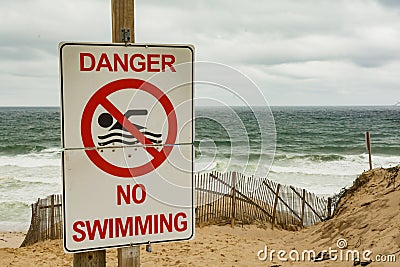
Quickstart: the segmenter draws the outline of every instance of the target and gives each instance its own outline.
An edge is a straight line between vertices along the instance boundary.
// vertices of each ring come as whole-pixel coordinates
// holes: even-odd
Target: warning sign
[[[154,146],[160,142],[155,142],[140,131],[141,125],[139,127],[131,122],[126,114],[130,113],[129,111],[124,114],[107,99],[107,96],[117,91],[126,89],[135,90],[141,90],[153,96],[155,100],[161,104],[165,112],[168,125],[168,133],[164,144],[175,144],[177,133],[177,120],[174,108],[168,97],[158,88],[148,82],[137,79],[121,79],[107,84],[98,90],[90,99],[83,112],[81,123],[81,134],[84,147],[96,147],[92,133],[91,126],[95,111],[98,106],[102,106],[108,113],[101,114],[99,123],[106,124],[104,117],[107,114],[116,120],[118,124],[128,132],[131,136],[137,140],[136,144],[141,144],[143,149],[147,151],[154,159],[138,167],[126,168],[116,166],[103,159],[98,150],[86,150],[86,153],[93,163],[102,170],[114,176],[127,178],[141,176],[153,170],[166,160],[171,151],[174,146],[163,146],[160,151]]]
[[[193,46],[180,45],[133,45],[70,43],[61,43],[59,48],[61,73],[64,217],[64,249],[69,252],[76,252],[152,242],[164,242],[190,239],[194,236],[193,185]]]

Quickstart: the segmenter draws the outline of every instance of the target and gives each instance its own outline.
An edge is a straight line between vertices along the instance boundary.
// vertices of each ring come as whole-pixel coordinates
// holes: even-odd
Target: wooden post
[[[122,30],[124,29],[129,30],[129,42],[135,43],[134,17],[134,0],[112,0],[112,43],[123,43],[124,41],[122,35]]]
[[[135,41],[134,16],[134,0],[112,0],[112,42],[117,43],[129,42],[134,43]],[[118,267],[127,267],[140,266],[140,246],[132,246],[130,247],[118,248]]]
[[[41,225],[42,224],[40,218],[40,198],[38,198],[37,203],[35,205],[35,213],[36,227],[37,231],[36,232],[37,236],[36,241],[37,242],[42,240],[41,237],[42,236]]]
[[[371,147],[370,138],[370,134],[367,130],[366,135],[366,143],[369,156],[369,165],[371,171],[373,167],[372,166],[372,162]]]
[[[135,38],[134,31],[134,0],[111,0],[112,24],[112,41],[116,43],[130,42],[134,42]],[[74,254],[73,267],[87,266],[106,267],[106,262],[105,258],[106,252],[105,250],[101,250],[95,251]],[[129,267],[140,266],[140,246],[131,246],[133,247],[119,248],[118,251],[118,266]]]
[[[272,220],[272,229],[274,229],[274,226],[276,215],[277,204],[279,199],[280,184],[278,184],[277,187],[277,189],[275,193],[275,197],[273,209]]]
[[[328,218],[331,218],[332,213],[331,215],[332,198],[330,197],[328,198],[327,209],[327,214]]]
[[[38,230],[37,223],[38,223],[37,219],[36,215],[37,217],[36,211],[35,204],[31,204],[32,212],[31,225],[33,225],[34,233],[34,239],[33,237],[34,242],[38,242],[39,241]]]
[[[200,192],[202,193],[199,193],[200,202],[197,202],[202,206],[198,206],[199,214],[199,223],[200,227],[202,227],[204,222],[204,192]],[[200,182],[201,188],[204,188],[204,174],[199,174],[200,178]]]
[[[302,191],[302,204],[301,219],[301,226],[304,227],[304,223],[305,207],[305,197],[306,191],[304,188]]]
[[[55,213],[54,198],[55,198],[54,194],[52,195],[51,196],[51,204],[50,209],[51,207],[50,222],[50,238],[51,240],[55,239]]]
[[[118,250],[118,266],[121,267],[125,267],[140,266],[140,246],[134,246],[130,247],[120,248]]]
[[[233,229],[235,224],[236,208],[236,174],[237,174],[236,172],[232,172],[232,188],[231,195],[232,193],[231,211],[231,226]]]
[[[100,250],[98,251],[94,251],[79,253],[75,253],[74,255],[73,262],[73,266],[76,267],[86,267],[90,266],[91,267],[106,266],[106,251],[104,250]]]

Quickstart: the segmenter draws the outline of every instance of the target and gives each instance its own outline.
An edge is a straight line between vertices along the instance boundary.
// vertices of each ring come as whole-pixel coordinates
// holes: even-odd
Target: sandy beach
[[[368,262],[361,257],[366,252],[368,257],[374,261],[368,266],[398,266],[400,258],[400,166],[389,169],[376,169],[363,173],[343,195],[338,205],[333,218],[295,232],[276,228],[272,230],[270,224],[238,225],[233,229],[229,226],[218,226],[214,225],[196,229],[196,237],[193,241],[158,244],[152,245],[152,253],[146,252],[144,246],[141,247],[141,266],[148,266],[353,266],[353,260],[350,254],[346,257],[349,252],[357,250],[360,254],[361,263],[365,264]],[[24,233],[0,233],[0,266],[72,266],[73,255],[63,253],[62,240],[50,240],[22,248],[17,248],[19,243],[23,240]],[[314,250],[316,254],[330,248],[337,251],[331,258],[319,262],[309,261],[301,261],[301,256],[304,251]],[[117,266],[117,249],[109,249],[107,253],[107,266]],[[287,253],[279,259],[277,254],[280,249]],[[295,250],[299,253],[299,260],[294,260],[296,256]],[[271,257],[271,250],[275,251]],[[332,258],[336,255],[337,259]]]
[[[0,249],[3,248],[18,248],[24,239],[26,234],[27,233],[19,232],[0,232]]]

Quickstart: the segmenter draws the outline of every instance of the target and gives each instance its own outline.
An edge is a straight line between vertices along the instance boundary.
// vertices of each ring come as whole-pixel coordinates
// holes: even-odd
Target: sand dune
[[[156,244],[152,246],[153,252],[147,253],[142,245],[141,252],[141,266],[147,266],[319,266],[353,266],[353,260],[350,255],[350,261],[346,261],[346,257],[340,261],[340,253],[344,254],[350,250],[356,250],[361,253],[369,250],[373,253],[368,257],[375,260],[377,255],[381,254],[385,256],[394,255],[397,262],[391,263],[373,262],[367,266],[400,266],[400,166],[387,169],[376,169],[363,173],[343,195],[338,204],[333,218],[296,232],[292,232],[276,228],[272,230],[270,224],[263,225],[237,226],[233,229],[228,226],[209,226],[196,229],[196,236],[194,240],[186,242]],[[0,246],[8,248],[0,248],[0,266],[72,266],[72,254],[64,254],[61,240],[56,240],[41,242],[25,248],[11,248],[10,243],[3,241],[18,236],[2,233],[0,237]],[[268,257],[271,250],[284,250],[288,253],[292,250],[297,250],[301,254],[305,250],[313,250],[317,253],[330,248],[338,250],[337,255],[339,259],[335,261],[329,259],[319,262],[283,261],[278,259],[275,251],[272,261],[269,257],[264,261],[260,261],[257,255],[259,251],[265,249],[266,245],[268,249]],[[117,266],[117,253],[115,249],[107,250],[107,266]],[[340,250],[337,246],[338,239],[343,239],[341,245],[346,242],[347,246]],[[265,253],[259,253],[260,258],[265,257]],[[24,237],[19,233],[19,241]],[[292,258],[297,255],[292,251]],[[290,258],[287,253],[283,258]]]

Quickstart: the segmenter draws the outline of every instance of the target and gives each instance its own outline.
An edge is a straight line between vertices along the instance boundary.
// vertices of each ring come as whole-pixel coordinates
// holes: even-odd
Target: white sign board
[[[75,252],[149,243],[188,240],[194,237],[193,150],[194,115],[193,98],[193,69],[194,47],[185,45],[96,44],[82,43],[61,43],[59,47],[62,107],[63,183],[64,227],[64,247],[67,252]]]

